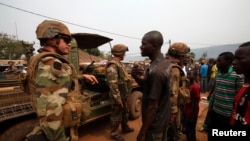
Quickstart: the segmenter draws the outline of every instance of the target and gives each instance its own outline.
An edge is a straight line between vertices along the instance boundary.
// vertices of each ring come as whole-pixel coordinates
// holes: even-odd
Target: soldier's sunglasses
[[[63,39],[66,44],[69,44],[70,43],[72,38],[71,37],[67,35],[59,34],[58,37],[59,39]]]

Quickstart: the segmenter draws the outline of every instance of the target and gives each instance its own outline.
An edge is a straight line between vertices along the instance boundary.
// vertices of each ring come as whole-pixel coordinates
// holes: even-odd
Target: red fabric
[[[250,101],[248,101],[248,104],[245,115],[245,118],[249,126],[250,124]]]
[[[194,101],[195,99],[199,101],[200,99],[200,85],[196,83],[194,84],[189,87],[191,100],[188,104],[185,105],[185,113],[188,117],[190,114],[198,114],[199,110],[199,104],[198,104],[194,107],[193,108]]]
[[[234,125],[236,120],[234,119],[236,118],[234,118],[237,113],[237,109],[239,105],[239,103],[244,93],[247,89],[249,87],[246,87],[242,86],[238,92],[238,94],[236,95],[234,104],[232,116],[230,120],[230,124],[233,125]],[[250,101],[248,101],[247,106],[245,113],[245,117],[244,117],[246,122],[247,122],[248,125],[250,125]]]

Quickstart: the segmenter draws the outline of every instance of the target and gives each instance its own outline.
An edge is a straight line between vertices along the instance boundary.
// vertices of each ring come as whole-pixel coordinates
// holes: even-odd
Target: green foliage
[[[109,60],[110,58],[111,60],[112,54],[111,56],[111,51],[110,51],[106,53],[104,57],[104,58]]]
[[[105,58],[105,53],[102,51],[101,50],[99,57],[104,58]]]
[[[195,57],[195,53],[194,52],[190,52],[190,56],[194,59]]]
[[[8,59],[12,60],[16,59],[20,59],[21,56],[24,52],[23,45],[22,47],[22,42],[18,40],[15,39],[15,36],[12,36],[5,33],[0,33],[0,59]]]
[[[99,56],[101,53],[99,49],[97,48],[93,48],[89,49],[85,49],[83,50],[90,54],[95,56]]]
[[[84,49],[84,51],[92,55],[97,56],[103,58],[105,57],[104,52],[102,52],[97,48],[93,48],[89,49]]]
[[[202,54],[202,58],[207,58],[207,52],[205,52]]]

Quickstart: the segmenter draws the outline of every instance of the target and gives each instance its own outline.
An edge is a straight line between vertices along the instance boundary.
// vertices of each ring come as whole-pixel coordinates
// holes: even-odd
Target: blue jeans
[[[215,83],[215,78],[210,78],[209,83],[209,89],[207,90],[211,90],[213,86]]]
[[[208,78],[206,77],[201,77],[200,84],[201,92],[203,93],[208,91],[208,81],[207,83]]]

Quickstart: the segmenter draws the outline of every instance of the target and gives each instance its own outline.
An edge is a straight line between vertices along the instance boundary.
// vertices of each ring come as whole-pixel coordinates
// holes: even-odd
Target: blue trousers
[[[201,77],[200,84],[201,92],[203,93],[208,91],[208,81],[207,83],[208,78],[206,77]]]

